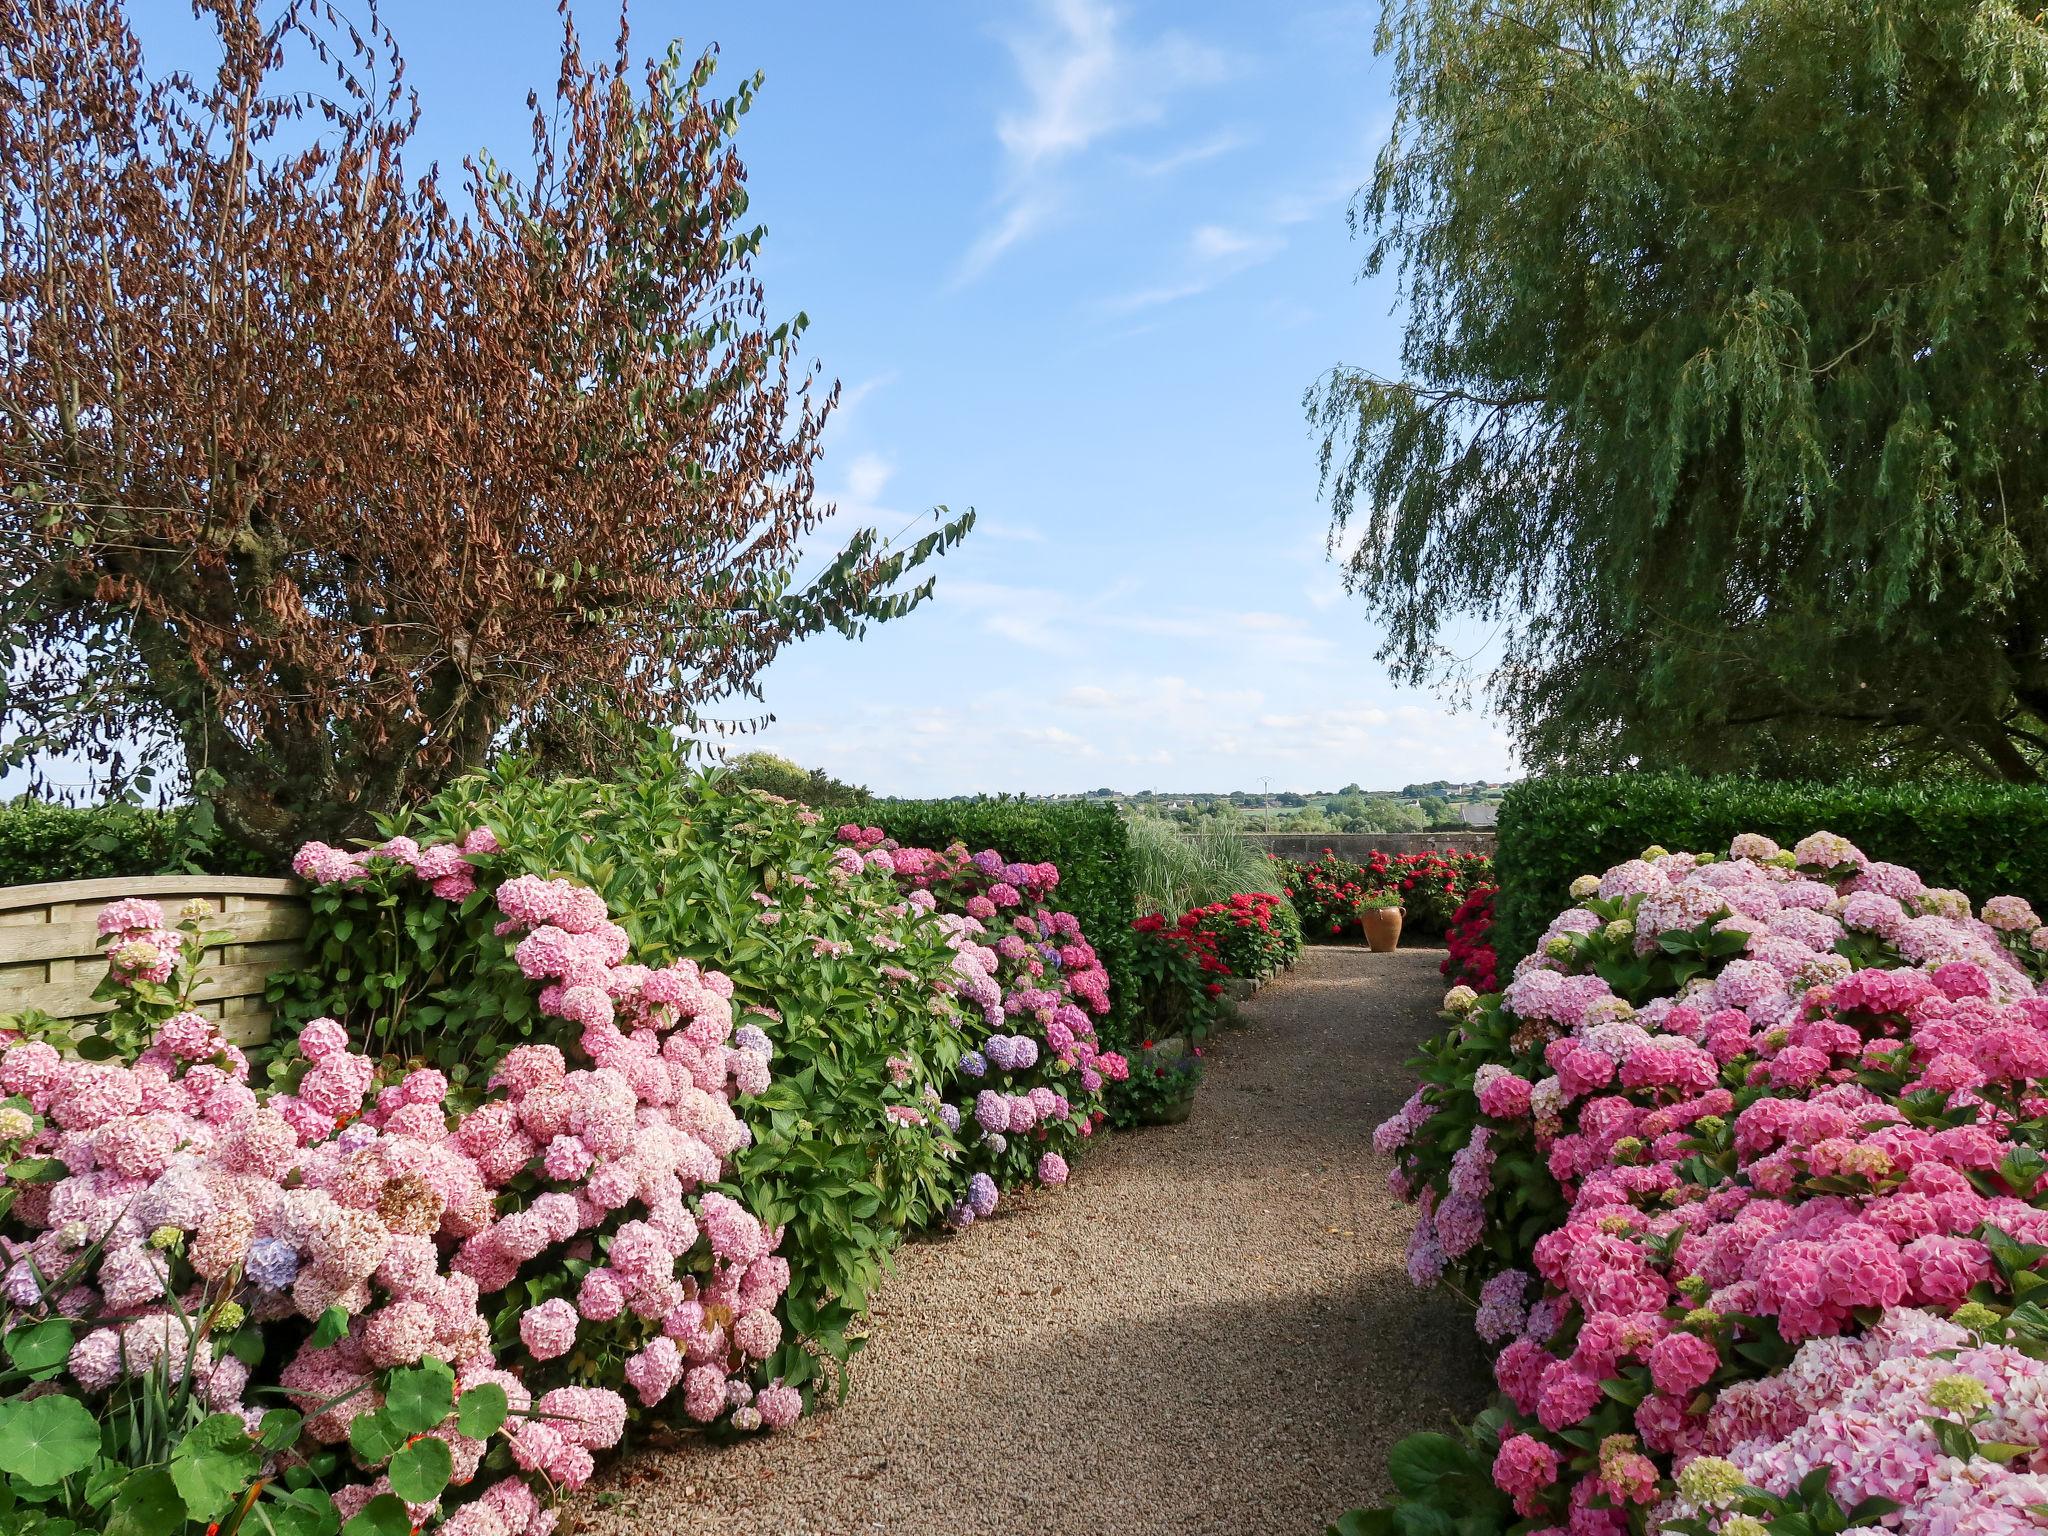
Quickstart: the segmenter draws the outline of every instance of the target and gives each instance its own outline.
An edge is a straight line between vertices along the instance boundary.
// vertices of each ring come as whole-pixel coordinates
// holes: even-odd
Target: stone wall
[[[1266,853],[1305,861],[1320,857],[1325,850],[1352,862],[1364,862],[1377,849],[1393,855],[1430,851],[1493,855],[1498,840],[1492,831],[1463,831],[1455,832],[1385,833],[1246,833],[1246,839]]]

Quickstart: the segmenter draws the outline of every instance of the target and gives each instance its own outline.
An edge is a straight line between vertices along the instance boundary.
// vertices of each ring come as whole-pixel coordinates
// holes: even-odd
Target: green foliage
[[[1818,772],[1851,744],[1858,761],[1895,773],[1936,761],[2007,779],[2038,780],[2048,731],[2048,433],[2048,187],[2039,170],[2048,127],[2048,37],[2032,13],[1988,0],[1659,0],[1636,6],[1394,0],[1378,35],[1392,68],[1398,115],[1353,221],[1369,239],[1365,271],[1398,270],[1406,324],[1399,378],[1337,368],[1310,395],[1336,527],[1399,680],[1486,678],[1529,763],[1584,771],[1633,766]],[[1477,660],[1451,630],[1499,622],[1507,639]]]
[[[239,1413],[213,1411],[194,1388],[193,1365],[209,1323],[196,1315],[181,1314],[187,1333],[175,1371],[167,1359],[118,1386],[95,1410],[65,1391],[26,1396],[31,1386],[60,1376],[76,1330],[66,1319],[32,1317],[9,1309],[0,1334],[10,1368],[0,1371],[0,1531],[9,1536],[81,1536],[90,1530],[118,1536],[193,1536],[203,1530],[227,1536],[258,1530],[281,1536],[334,1536],[339,1523],[316,1478],[336,1471],[332,1453],[299,1451],[301,1415],[285,1409],[264,1415],[260,1437],[252,1437]],[[263,1478],[265,1458],[282,1455],[292,1470],[282,1477]]]
[[[1491,1472],[1507,1416],[1496,1407],[1480,1415],[1471,1426],[1457,1434],[1420,1433],[1399,1441],[1388,1455],[1388,1472],[1399,1499],[1392,1507],[1348,1512],[1327,1529],[1326,1536],[1500,1536],[1517,1523],[1511,1500],[1494,1484]]]
[[[758,790],[820,808],[865,806],[874,798],[864,787],[847,784],[821,769],[807,769],[772,752],[758,751],[739,755],[726,764],[721,774],[733,787]]]
[[[183,872],[222,874],[277,874],[271,860],[239,841],[213,821],[210,802],[161,810],[118,803],[82,808],[64,806],[25,796],[0,804],[0,886]]]
[[[1977,902],[2002,893],[2048,901],[2048,791],[1962,779],[1933,782],[1827,783],[1638,773],[1607,776],[1537,778],[1512,786],[1502,807],[1496,868],[1501,885],[1494,937],[1504,976],[1556,913],[1572,903],[1567,888],[1576,876],[1598,873],[1653,846],[1723,854],[1734,834],[1747,831],[1769,836],[1788,846],[1817,829],[1839,833],[1873,854],[1917,870],[1930,885],[1963,889]]]
[[[1111,806],[1078,802],[1034,803],[998,797],[967,800],[890,800],[877,802],[865,816],[903,844],[943,848],[956,839],[973,851],[995,848],[1011,861],[1056,863],[1062,878],[1052,903],[1074,914],[1112,979],[1111,1014],[1097,1026],[1107,1048],[1120,1049],[1134,1037],[1135,997],[1132,982],[1135,943],[1129,924],[1138,909],[1134,862],[1128,825]]]
[[[948,1079],[967,1040],[952,1019],[931,1009],[932,979],[950,974],[952,955],[939,924],[902,910],[900,889],[887,874],[836,875],[832,821],[685,767],[676,755],[653,748],[611,780],[540,778],[515,761],[453,784],[419,811],[391,820],[388,830],[439,842],[487,825],[503,847],[467,901],[447,903],[405,872],[388,868],[356,885],[315,889],[305,971],[272,983],[282,1015],[300,1021],[325,1013],[347,1020],[370,1052],[436,1065],[460,1091],[473,1091],[509,1048],[530,1041],[572,1046],[577,1027],[539,1012],[529,983],[499,936],[489,890],[514,874],[562,875],[597,891],[632,939],[636,960],[655,967],[686,958],[732,978],[734,1015],[769,1033],[776,1073],[768,1090],[735,1103],[755,1140],[737,1156],[732,1183],[763,1223],[788,1228],[781,1250],[796,1277],[783,1302],[791,1339],[770,1366],[794,1385],[809,1380],[815,1362],[794,1340],[801,1333],[842,1361],[859,1346],[847,1332],[864,1313],[887,1254],[903,1232],[933,1224],[950,1202],[950,1142],[937,1124],[897,1125],[885,1111]],[[520,1306],[574,1292],[567,1274],[516,1289]],[[886,963],[928,980],[897,988],[879,969]],[[909,1079],[897,1084],[891,1059],[911,1063]],[[769,903],[779,903],[780,923],[762,921]]]
[[[1136,904],[1134,911],[1175,914],[1246,892],[1261,891],[1277,894],[1283,889],[1272,863],[1257,847],[1232,832],[1186,833],[1155,817],[1137,816],[1126,820]]]
[[[1205,1062],[1199,1046],[1176,1050],[1170,1048],[1137,1050],[1130,1059],[1130,1078],[1116,1086],[1106,1099],[1112,1127],[1122,1131],[1145,1125],[1169,1123],[1185,1118],[1189,1102],[1196,1096],[1205,1073]]]

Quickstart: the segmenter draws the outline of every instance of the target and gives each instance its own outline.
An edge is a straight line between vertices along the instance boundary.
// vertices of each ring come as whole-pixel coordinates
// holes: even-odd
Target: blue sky
[[[935,504],[978,509],[976,533],[937,566],[936,598],[857,645],[826,634],[779,657],[764,681],[773,723],[753,742],[889,793],[1122,788],[1389,787],[1442,776],[1499,778],[1514,771],[1507,740],[1490,720],[1390,686],[1374,655],[1377,637],[1329,562],[1302,391],[1338,361],[1394,369],[1398,339],[1390,282],[1360,283],[1344,212],[1388,127],[1387,67],[1370,48],[1377,6],[1267,0],[1019,0],[848,5],[827,0],[636,0],[635,47],[719,43],[725,78],[763,69],[768,80],[739,140],[768,240],[758,269],[774,311],[810,313],[809,350],[845,388],[820,476],[842,519],[896,532]],[[450,166],[483,145],[510,159],[526,142],[526,89],[553,83],[558,35],[554,0],[384,0],[424,110],[418,149]],[[580,19],[594,53],[608,49],[615,11],[584,3]]]

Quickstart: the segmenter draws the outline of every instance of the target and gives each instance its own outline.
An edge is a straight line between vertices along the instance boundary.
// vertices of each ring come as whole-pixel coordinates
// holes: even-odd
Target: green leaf
[[[393,1492],[410,1504],[425,1504],[437,1500],[452,1476],[452,1453],[447,1443],[439,1438],[424,1437],[412,1441],[394,1454],[386,1470]]]
[[[338,1342],[346,1334],[350,1318],[348,1313],[342,1306],[334,1305],[324,1311],[311,1337],[311,1343],[314,1348],[326,1348]]]
[[[286,1449],[296,1441],[303,1421],[300,1413],[289,1409],[279,1409],[266,1412],[260,1422],[257,1440],[264,1450],[274,1453]]]
[[[341,1528],[341,1536],[411,1536],[412,1526],[410,1514],[404,1502],[392,1494],[382,1494],[374,1498]]]
[[[77,1399],[55,1394],[30,1400],[0,1404],[0,1471],[29,1484],[54,1484],[84,1469],[99,1454],[100,1438],[95,1419]]]
[[[1459,1476],[1471,1469],[1471,1456],[1464,1446],[1450,1436],[1434,1433],[1410,1435],[1396,1444],[1389,1455],[1389,1474],[1397,1489],[1411,1498],[1425,1497],[1443,1478]]]
[[[441,1361],[429,1359],[418,1366],[392,1372],[386,1388],[385,1410],[394,1425],[406,1434],[424,1433],[440,1425],[454,1408],[454,1378],[452,1370]]]
[[[53,1318],[27,1328],[17,1329],[7,1334],[4,1349],[10,1361],[19,1369],[32,1373],[61,1366],[67,1358],[76,1338],[72,1323],[62,1318]]]
[[[133,1472],[122,1482],[109,1511],[104,1536],[159,1536],[180,1529],[186,1521],[186,1507],[169,1471],[162,1467],[146,1467]]]
[[[171,1453],[170,1474],[192,1520],[207,1523],[218,1517],[260,1472],[262,1457],[239,1415],[223,1413],[212,1415],[187,1432]]]
[[[457,1408],[457,1426],[460,1433],[472,1439],[484,1440],[503,1424],[510,1410],[505,1390],[494,1382],[482,1382],[464,1392]]]
[[[385,1411],[359,1413],[350,1423],[348,1437],[351,1446],[366,1465],[375,1466],[387,1461],[403,1443],[406,1435],[395,1426]]]

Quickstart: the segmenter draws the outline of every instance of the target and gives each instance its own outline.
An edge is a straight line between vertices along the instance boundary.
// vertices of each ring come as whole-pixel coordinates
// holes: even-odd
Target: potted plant
[[[1357,906],[1365,936],[1373,952],[1382,953],[1394,951],[1399,941],[1404,914],[1400,895],[1390,892],[1377,892],[1360,897]]]

